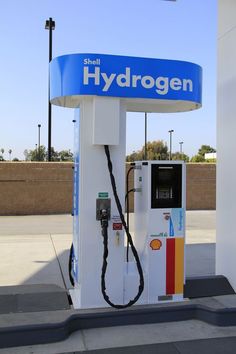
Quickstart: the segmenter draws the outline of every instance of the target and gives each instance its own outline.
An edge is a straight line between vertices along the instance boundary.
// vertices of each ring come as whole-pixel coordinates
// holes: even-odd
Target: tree
[[[151,142],[147,142],[147,147],[146,145],[147,151],[147,160],[167,160],[168,158],[168,148],[166,144],[161,140]],[[126,160],[129,162],[135,161],[139,161],[144,159],[145,151],[145,146],[143,146],[141,150],[134,152],[126,157]]]
[[[182,160],[186,162],[189,162],[189,156],[183,153],[177,152],[173,153],[172,154],[172,160]]]
[[[29,156],[29,152],[26,148],[23,153],[25,157],[25,161],[30,161]]]
[[[60,156],[59,152],[58,152],[53,148],[55,147],[51,147],[51,161],[60,161]]]
[[[209,159],[205,159],[205,162],[210,163],[216,163],[216,158],[213,158]]]
[[[4,153],[4,149],[2,147],[1,150],[0,150],[2,155],[1,156],[1,161],[4,161],[4,155],[3,157]]]
[[[141,151],[136,152],[134,151],[133,150],[132,154],[131,154],[126,157],[126,161],[128,162],[139,161],[143,159],[143,156]]]
[[[31,150],[26,150],[24,151],[25,161],[46,161],[47,153],[46,147],[42,145],[41,145],[39,150],[38,148]],[[51,161],[73,161],[73,154],[70,150],[63,150],[59,152],[57,152],[52,146],[51,149]]]
[[[46,147],[42,145],[38,148],[31,150],[25,150],[24,152],[26,162],[27,161],[45,161],[46,159]]]
[[[59,152],[60,161],[73,161],[73,154],[70,149],[68,150],[63,150]]]
[[[205,162],[205,158],[203,156],[199,155],[195,155],[191,158],[191,162]]]
[[[208,153],[215,153],[216,151],[217,150],[212,147],[208,145],[202,145],[198,151],[198,155],[203,156],[205,159],[205,154]]]
[[[11,161],[12,148],[11,150],[10,148],[8,152],[9,154],[9,160]]]
[[[208,153],[213,153],[217,151],[212,147],[208,145],[203,145],[199,148],[198,153],[198,154],[193,156],[191,159],[191,162],[210,162],[210,161],[205,159],[205,154]]]

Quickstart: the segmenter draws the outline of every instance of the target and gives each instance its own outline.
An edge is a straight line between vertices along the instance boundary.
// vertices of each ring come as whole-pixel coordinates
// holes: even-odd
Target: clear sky
[[[0,64],[0,148],[13,150],[12,157],[23,158],[23,149],[34,149],[37,142],[38,124],[42,124],[41,133],[41,144],[47,146],[48,48],[48,32],[44,28],[46,19],[52,17],[56,22],[56,28],[53,32],[53,57],[65,54],[85,52],[136,56],[193,61],[203,67],[203,108],[194,112],[167,114],[148,114],[148,140],[169,140],[168,130],[174,129],[173,140],[173,151],[179,151],[179,142],[183,140],[183,151],[191,156],[197,153],[198,148],[203,144],[216,145],[216,40],[217,0],[177,0],[177,2],[157,0],[38,0],[0,0],[0,43],[1,47]],[[59,107],[53,107],[52,145],[56,150],[73,149],[73,110]],[[127,113],[127,153],[140,149],[144,142],[144,113]]]

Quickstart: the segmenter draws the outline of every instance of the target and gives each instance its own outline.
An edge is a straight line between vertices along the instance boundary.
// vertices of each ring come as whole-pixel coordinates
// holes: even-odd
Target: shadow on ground
[[[196,244],[186,245],[186,277],[192,276],[215,275],[215,243],[209,244]],[[39,271],[32,276],[26,279],[22,284],[35,284],[39,283],[43,284],[45,283],[49,283],[48,279],[49,279],[48,275],[52,274],[52,270],[57,270],[57,275],[55,278],[55,282],[52,281],[52,277],[50,277],[50,282],[64,287],[68,289],[72,287],[69,278],[68,271],[69,249],[59,253],[56,258],[49,262],[46,262],[44,267]],[[58,282],[58,276],[61,279]],[[109,268],[109,262],[108,265]]]

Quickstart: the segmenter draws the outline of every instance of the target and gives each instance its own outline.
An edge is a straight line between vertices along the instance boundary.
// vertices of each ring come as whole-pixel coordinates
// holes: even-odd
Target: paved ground
[[[69,287],[69,282],[67,268],[68,256],[68,252],[72,239],[72,217],[69,215],[48,215],[44,216],[18,216],[0,217],[0,286],[9,285],[44,283],[53,283],[63,287]],[[186,274],[191,275],[214,274],[215,270],[214,266],[215,248],[215,211],[189,211],[187,214],[186,224],[187,228],[186,237]],[[132,215],[131,217],[131,227],[132,225]]]
[[[207,243],[215,243],[216,239],[215,231],[216,225],[216,215],[215,211],[187,211],[186,220],[186,244]]]
[[[0,286],[7,285],[44,283],[53,283],[63,287],[68,287],[69,283],[67,271],[68,251],[71,243],[72,225],[72,217],[67,215],[43,216],[0,217]],[[0,350],[1,354],[12,353],[20,354],[37,353],[46,354],[71,352],[94,349],[157,343],[166,343],[192,339],[236,336],[236,327],[221,328],[209,325],[195,320],[180,322],[120,327],[93,329],[75,332],[66,341],[45,345],[5,349]],[[215,250],[215,211],[191,211],[187,213],[186,256],[186,275],[195,275],[214,274]]]
[[[31,235],[54,234],[72,234],[72,215],[40,215],[38,216],[0,216],[0,235]],[[215,217],[215,211],[187,211],[186,221],[187,235],[187,243],[200,243],[215,242],[215,226],[216,222]],[[130,218],[131,228],[132,226],[132,215],[131,213]]]
[[[0,216],[0,235],[32,235],[55,234],[72,234],[72,219],[73,219],[71,215],[33,215],[31,216]]]

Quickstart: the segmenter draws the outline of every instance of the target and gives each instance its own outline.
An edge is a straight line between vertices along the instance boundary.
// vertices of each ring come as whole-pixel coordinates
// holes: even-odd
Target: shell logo
[[[150,246],[152,250],[160,250],[161,246],[162,248],[162,244],[161,240],[157,239],[154,239],[150,242]]]

